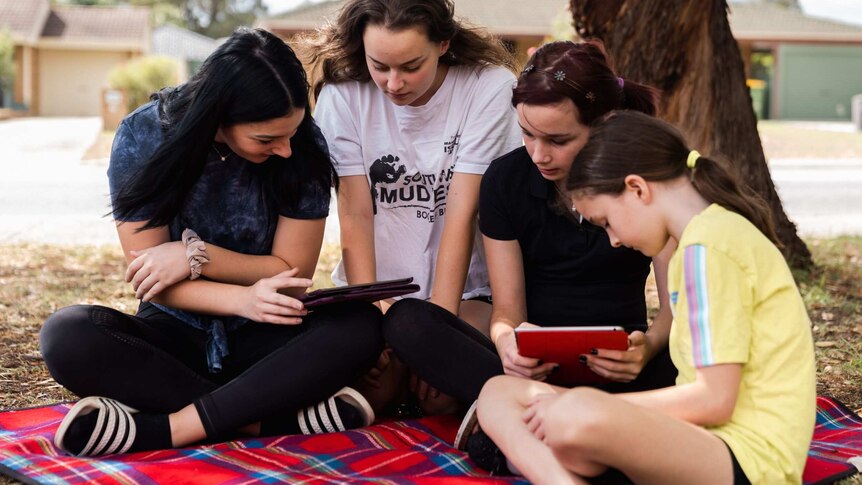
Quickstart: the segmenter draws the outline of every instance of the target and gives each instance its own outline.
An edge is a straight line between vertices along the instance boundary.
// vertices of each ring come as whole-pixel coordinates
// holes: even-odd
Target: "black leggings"
[[[208,371],[206,355],[207,333],[189,326],[150,304],[142,303],[136,316],[128,315],[113,309],[95,305],[66,307],[53,314],[44,324],[40,334],[40,345],[47,367],[56,381],[79,396],[107,396],[141,410],[164,413],[174,412],[192,403],[197,408],[209,439],[229,436],[241,427],[271,417],[276,419],[294,415],[297,410],[326,398],[353,381],[374,365],[383,346],[379,310],[368,302],[330,305],[311,312],[300,325],[274,325],[250,322],[229,334],[229,355],[224,358],[222,372],[213,374]]]
[[[397,301],[387,312],[383,321],[383,333],[386,340],[399,358],[419,377],[430,385],[466,404],[475,400],[485,382],[492,377],[503,373],[502,363],[494,345],[489,338],[450,312],[430,302],[410,298]],[[609,392],[629,392],[666,387],[674,384],[677,373],[666,348],[650,361],[635,380],[629,383],[610,383],[597,386]]]

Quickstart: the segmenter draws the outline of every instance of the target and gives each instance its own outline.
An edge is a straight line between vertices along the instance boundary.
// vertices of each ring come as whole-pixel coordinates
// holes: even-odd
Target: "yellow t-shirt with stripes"
[[[684,231],[669,268],[669,289],[674,317],[669,344],[672,359],[679,371],[677,385],[694,382],[696,368],[729,363],[742,363],[742,377],[736,406],[729,423],[707,429],[727,443],[749,480],[755,484],[800,483],[815,422],[816,402],[814,354],[809,320],[801,297],[786,262],[778,249],[752,224],[740,215],[713,204],[692,219]]]

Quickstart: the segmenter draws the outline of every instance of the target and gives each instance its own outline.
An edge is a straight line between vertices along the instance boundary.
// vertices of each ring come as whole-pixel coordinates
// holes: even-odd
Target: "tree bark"
[[[721,156],[729,162],[752,188],[764,197],[770,206],[784,256],[791,265],[798,268],[811,268],[813,264],[810,252],[797,233],[796,225],[788,219],[773,183],[765,159],[749,92],[745,82],[744,66],[738,45],[732,35],[727,17],[728,9],[726,0],[570,0],[575,29],[581,37],[601,39],[614,60],[618,72],[622,77],[652,85],[662,90],[661,117],[679,127],[686,136],[689,144],[705,154]]]

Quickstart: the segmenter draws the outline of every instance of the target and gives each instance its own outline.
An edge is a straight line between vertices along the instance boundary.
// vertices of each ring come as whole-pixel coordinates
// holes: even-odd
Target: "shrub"
[[[12,37],[7,28],[3,27],[0,31],[0,86],[5,87],[11,87],[15,74],[14,43]]]
[[[129,112],[147,102],[151,93],[158,91],[164,87],[176,84],[178,79],[178,66],[173,59],[163,56],[144,56],[133,60],[112,70],[109,75],[109,84],[111,88],[124,90],[126,94]]]

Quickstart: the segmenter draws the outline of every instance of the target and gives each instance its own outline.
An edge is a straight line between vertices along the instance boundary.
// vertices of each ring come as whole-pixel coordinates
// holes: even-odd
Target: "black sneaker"
[[[483,469],[490,472],[491,475],[504,476],[513,476],[507,465],[507,460],[504,454],[490,438],[480,428],[468,438],[466,447],[469,458],[478,466]]]
[[[375,417],[373,410],[367,400],[357,391],[346,386],[328,399],[317,404],[298,411],[297,416],[300,429],[303,434],[316,434],[338,432],[354,429],[370,425],[374,421]]]

